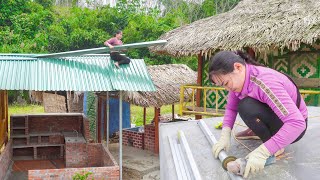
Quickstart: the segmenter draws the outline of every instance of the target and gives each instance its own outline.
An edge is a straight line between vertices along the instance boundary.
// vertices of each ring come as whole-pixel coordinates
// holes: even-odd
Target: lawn
[[[25,106],[17,105],[9,105],[9,109],[8,112],[9,116],[15,114],[29,114],[44,113],[44,106],[34,105],[30,104],[32,105],[23,105]],[[136,124],[136,126],[141,126],[143,123],[143,108],[138,106],[131,105],[131,123]],[[146,118],[147,124],[151,122],[153,120],[154,114],[154,108],[152,107],[148,108],[147,109]],[[172,109],[172,105],[169,105],[161,107],[161,114],[171,114]],[[179,109],[179,105],[177,103],[175,106],[175,114],[178,114]]]
[[[131,122],[132,124],[136,124],[136,126],[139,126],[143,125],[143,107],[142,107],[131,105]],[[147,108],[146,115],[146,123],[148,124],[153,120],[154,116],[154,107],[149,107],[151,108]],[[160,112],[162,114],[172,114],[172,105],[168,105],[166,106],[162,106]],[[175,112],[175,114],[178,114],[179,110],[179,104],[176,104],[174,108]]]
[[[8,115],[10,118],[10,115],[17,114],[31,114],[44,113],[44,107],[39,105],[27,104],[29,105],[9,105],[8,110]]]

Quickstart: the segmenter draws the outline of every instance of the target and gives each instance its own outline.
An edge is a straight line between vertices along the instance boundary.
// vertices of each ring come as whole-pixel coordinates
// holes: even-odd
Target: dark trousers
[[[247,97],[241,100],[240,101],[238,107],[238,112],[240,116],[246,125],[264,142],[268,141],[272,136],[276,134],[283,125],[283,123],[279,118],[272,110],[268,105],[250,97]],[[302,138],[305,133],[307,128],[306,128],[295,141],[291,143],[291,144],[298,141]],[[307,119],[306,122],[307,124]]]
[[[119,65],[124,64],[128,64],[130,63],[130,59],[125,56],[122,55],[118,52],[112,52],[110,55],[112,60],[117,61]]]

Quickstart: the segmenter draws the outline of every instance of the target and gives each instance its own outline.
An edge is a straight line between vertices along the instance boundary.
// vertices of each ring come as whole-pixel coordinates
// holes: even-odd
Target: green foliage
[[[93,9],[76,7],[77,0],[70,1],[72,7],[57,6],[53,5],[54,0],[0,0],[0,52],[9,53],[49,53],[92,48],[103,46],[103,42],[112,37],[116,30],[123,30],[123,43],[132,43],[156,40],[163,34],[182,25],[192,22],[198,19],[210,16],[215,14],[215,1],[210,0],[206,0],[202,3],[197,3],[187,2],[183,0],[165,0],[159,1],[165,6],[165,10],[161,12],[158,8],[147,8],[141,4],[140,0],[119,0],[116,7],[103,6]],[[127,52],[129,57],[134,58],[145,59],[146,63],[151,65],[160,64],[182,63],[186,64],[195,70],[197,65],[197,61],[196,57],[192,57],[180,58],[153,54],[145,47],[140,49],[134,49]]]
[[[54,2],[53,0],[36,0],[34,1],[40,4],[45,8],[51,8]]]
[[[74,180],[87,180],[89,176],[90,175],[94,173],[90,172],[83,172],[81,173],[77,173],[71,178]]]
[[[11,104],[19,104],[18,99],[21,98],[19,99],[23,100],[27,102],[30,102],[29,93],[29,91],[23,90],[17,91],[19,90],[12,90],[8,91],[8,103]]]
[[[201,8],[203,12],[203,18],[205,17],[209,17],[214,15],[215,13],[216,15],[216,8],[215,1],[211,0],[206,0],[201,4]]]
[[[30,0],[0,0],[0,26],[8,26],[12,25],[11,20],[10,22],[10,17],[13,16],[28,12],[28,2],[29,4]]]

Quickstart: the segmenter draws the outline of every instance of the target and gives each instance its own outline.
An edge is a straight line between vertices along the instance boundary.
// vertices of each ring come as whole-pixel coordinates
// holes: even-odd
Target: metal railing
[[[219,101],[219,95],[218,91],[225,90],[225,88],[219,87],[209,87],[190,85],[184,85],[180,87],[180,107],[179,114],[182,115],[190,114],[193,115],[197,115],[218,116],[223,116],[224,114],[224,109],[220,109],[219,106],[218,99]],[[215,93],[215,99],[214,108],[208,108],[207,105],[207,91],[211,91]],[[312,90],[305,90],[301,89],[300,92],[303,98],[308,94],[312,95],[316,95],[316,94],[320,95],[320,91]],[[201,99],[203,107],[198,107],[196,104],[196,100],[195,96],[197,91],[201,91]]]

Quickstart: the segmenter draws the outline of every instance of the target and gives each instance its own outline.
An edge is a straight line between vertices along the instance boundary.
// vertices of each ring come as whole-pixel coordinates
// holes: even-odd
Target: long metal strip
[[[198,123],[198,124],[205,135],[211,146],[213,146],[217,141],[213,134],[212,133],[209,129],[205,122],[203,120],[199,120]],[[225,153],[227,152],[223,150],[221,151],[220,152],[218,156],[220,161],[223,162],[224,159],[228,157],[227,153]],[[234,174],[227,171],[227,172],[229,176],[232,180],[242,180],[244,179],[240,176]]]
[[[177,175],[178,180],[182,180],[186,179],[185,174],[181,173],[184,171],[182,169],[183,167],[181,159],[179,158],[179,154],[178,149],[176,145],[177,143],[174,142],[174,140],[172,140],[172,138],[168,136],[169,143],[172,154],[173,159]]]
[[[187,158],[187,163],[191,170],[192,178],[192,179],[196,180],[200,180],[202,179],[199,171],[197,166],[190,149],[189,145],[185,136],[182,130],[179,130],[178,133],[178,135],[181,146],[182,149]]]
[[[184,170],[183,173],[185,173],[186,177],[186,180],[192,180],[192,176],[190,171],[191,171],[190,167],[187,165],[187,161],[185,155],[184,157],[184,153],[182,149],[181,144],[179,144],[177,143],[176,145],[179,151],[179,155],[184,168],[182,169]]]
[[[110,52],[110,48],[108,47],[102,47],[98,48],[95,48],[79,50],[63,52],[48,54],[39,55],[33,56],[36,58],[49,58],[58,57],[77,56],[87,54],[105,53]],[[147,47],[151,46],[162,45],[167,43],[167,41],[165,40],[158,40],[156,41],[151,41],[138,43],[134,43],[117,46],[113,46],[115,47],[111,50],[114,51],[118,51],[130,49]]]

